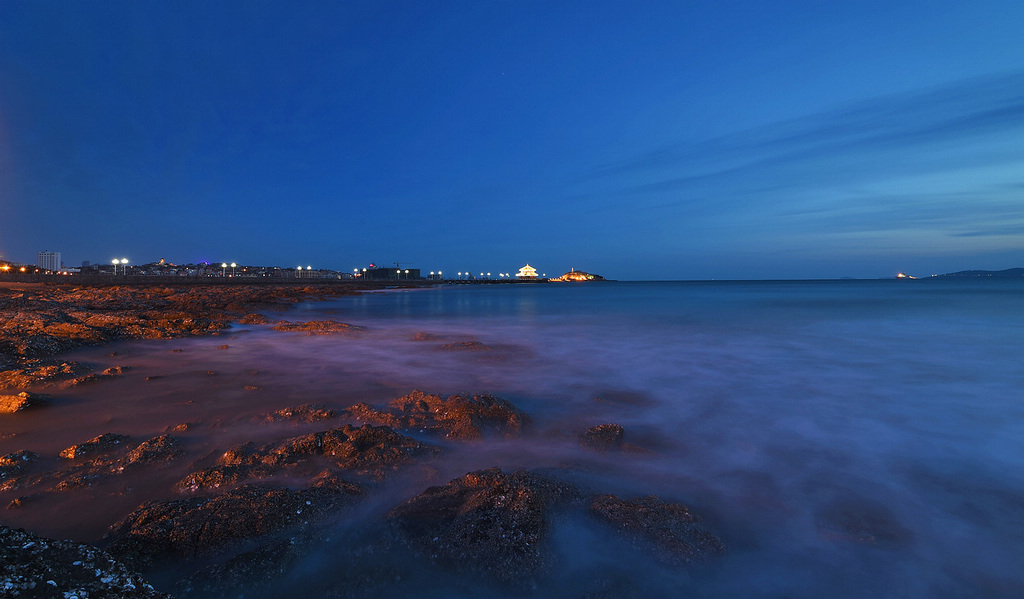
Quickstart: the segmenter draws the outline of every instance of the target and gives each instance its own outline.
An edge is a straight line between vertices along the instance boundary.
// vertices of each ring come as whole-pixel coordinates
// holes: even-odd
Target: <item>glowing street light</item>
[[[228,263],[222,263],[222,277],[225,276],[225,271],[228,265],[226,264]]]
[[[120,259],[114,258],[116,259],[112,259],[112,262],[114,270],[114,275],[116,275],[117,264],[121,264],[123,273],[125,276],[127,273],[126,269],[129,261],[125,258]]]
[[[237,265],[235,262],[233,262],[229,265],[232,267],[232,277],[236,276],[235,275],[235,269]]]

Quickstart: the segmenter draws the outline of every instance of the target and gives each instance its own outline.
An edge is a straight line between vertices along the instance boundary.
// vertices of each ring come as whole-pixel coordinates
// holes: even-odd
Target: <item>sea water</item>
[[[664,568],[644,554],[602,549],[607,540],[598,528],[571,519],[554,524],[551,541],[558,569],[536,596],[562,596],[582,578],[604,577],[640,596],[745,597],[1024,597],[1024,282],[1020,281],[931,279],[910,281],[690,282],[462,285],[366,294],[308,303],[274,318],[342,321],[366,327],[356,335],[310,336],[241,325],[220,338],[127,343],[77,354],[101,366],[128,364],[134,368],[122,379],[71,393],[58,411],[21,422],[14,438],[0,439],[0,449],[53,450],[106,431],[145,437],[185,419],[199,424],[183,436],[194,454],[214,453],[233,443],[281,433],[252,422],[262,411],[311,402],[341,409],[361,400],[379,405],[417,388],[430,393],[491,393],[510,400],[533,417],[533,433],[524,439],[453,447],[437,465],[433,485],[490,466],[564,472],[589,490],[630,498],[650,494],[688,505],[728,547],[726,554],[697,569]],[[619,423],[634,453],[592,455],[578,447],[577,436],[590,426]],[[33,516],[26,510],[24,524],[91,540],[100,530]],[[423,489],[425,481],[415,480],[384,492],[377,514]],[[474,596],[474,590],[446,584],[442,576],[422,587],[422,596]],[[140,497],[112,494],[99,523],[130,510]],[[309,576],[331,576],[329,558],[307,565]]]
[[[334,303],[347,319],[406,339],[417,330],[473,339],[504,350],[509,359],[488,362],[482,355],[440,355],[384,349],[370,369],[402,386],[425,386],[432,391],[487,391],[510,397],[552,430],[576,431],[609,421],[625,426],[626,440],[654,450],[649,456],[605,465],[614,491],[625,495],[655,493],[705,510],[732,549],[715,575],[686,590],[690,595],[761,597],[1024,596],[1024,366],[1024,282],[987,280],[629,283],[460,287],[347,298]]]

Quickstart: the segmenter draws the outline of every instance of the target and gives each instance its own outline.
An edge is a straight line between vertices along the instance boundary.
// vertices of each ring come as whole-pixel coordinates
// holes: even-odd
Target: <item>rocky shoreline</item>
[[[52,381],[71,380],[84,381],[116,373],[91,374],[81,365],[59,360],[59,355],[84,346],[101,345],[124,339],[170,339],[219,333],[235,323],[269,322],[263,312],[282,312],[299,301],[315,301],[347,294],[359,293],[358,289],[331,285],[301,287],[264,285],[228,286],[133,286],[10,285],[0,287],[0,389],[23,389]],[[298,326],[291,323],[279,323],[281,327]]]
[[[528,440],[537,433],[533,419],[508,400],[487,394],[447,396],[416,391],[379,406],[359,403],[341,411],[310,404],[284,406],[261,417],[267,423],[298,423],[314,432],[282,433],[274,439],[225,446],[215,455],[191,455],[174,428],[149,439],[133,439],[114,430],[67,447],[56,456],[42,456],[30,446],[0,457],[0,497],[11,498],[5,508],[16,510],[54,494],[69,493],[129,477],[157,477],[173,466],[189,472],[164,491],[167,499],[147,501],[110,526],[99,547],[46,539],[0,524],[0,587],[6,596],[85,597],[235,596],[286,596],[267,588],[293,579],[309,559],[330,560],[335,574],[330,581],[302,581],[304,592],[326,597],[406,596],[419,588],[424,570],[499,589],[502,593],[532,595],[556,577],[562,560],[554,538],[561,522],[582,522],[615,546],[670,569],[699,567],[725,552],[725,544],[684,504],[652,496],[618,497],[577,477],[572,467],[507,471],[497,468],[472,471],[389,504],[395,476],[436,481],[435,464],[459,445]],[[126,339],[164,339],[217,334],[238,321],[312,335],[359,333],[360,327],[331,321],[289,322],[267,316],[298,302],[339,294],[338,288],[48,288],[25,290],[0,289],[0,419],[20,417],[26,410],[47,410],[45,389],[64,389],[121,375],[115,371],[92,372],[88,365],[61,360],[59,355],[75,348]],[[608,422],[578,433],[579,450],[606,457],[645,450],[624,442],[625,430]],[[614,576],[587,572],[575,592],[577,597],[630,597],[635,591]]]

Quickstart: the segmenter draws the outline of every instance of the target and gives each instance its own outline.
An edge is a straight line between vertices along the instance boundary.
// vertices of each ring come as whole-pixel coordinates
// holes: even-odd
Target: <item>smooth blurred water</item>
[[[411,385],[442,392],[485,390],[512,398],[551,431],[577,432],[605,421],[625,425],[628,441],[655,451],[647,456],[608,460],[601,469],[615,493],[657,493],[703,510],[733,549],[716,575],[686,589],[697,596],[793,597],[942,596],[1024,596],[1024,355],[1024,281],[912,281],[739,282],[473,286],[367,295],[332,302],[343,319],[404,340],[419,331],[485,343],[504,359],[493,361],[482,354],[423,353],[383,345],[370,365],[362,353],[355,362],[400,386]],[[566,457],[568,453],[548,448],[544,455]],[[324,305],[308,305],[310,313],[323,311]]]
[[[132,365],[122,378],[57,397],[54,409],[25,415],[0,443],[4,452],[27,448],[46,456],[99,433],[115,431],[143,438],[186,420],[197,424],[181,437],[192,456],[214,455],[235,443],[295,433],[254,423],[254,415],[310,401],[340,409],[359,401],[381,404],[415,389],[444,394],[489,392],[507,398],[534,417],[534,434],[523,440],[449,446],[432,479],[395,482],[377,497],[376,515],[423,489],[480,468],[558,468],[591,490],[629,497],[652,494],[688,504],[729,547],[728,555],[697,571],[668,569],[612,543],[586,521],[560,521],[553,531],[560,567],[537,596],[581,596],[579,577],[617,579],[640,596],[743,597],[1024,597],[1024,282],[991,280],[852,281],[550,284],[456,286],[375,293],[303,305],[281,316],[292,320],[334,319],[367,327],[360,335],[313,336],[240,326],[224,337],[136,343],[83,351],[76,357],[102,366]],[[173,498],[164,487],[184,473],[173,471],[149,490],[105,495],[93,527],[82,524],[77,536],[87,541],[143,499]],[[626,441],[646,452],[595,455],[578,448],[577,437],[585,428],[610,421],[626,427]],[[55,535],[73,525],[53,513],[87,513],[68,501],[45,512],[27,508],[5,520]],[[420,596],[479,597],[478,589],[455,587],[426,568]],[[452,351],[443,345],[473,341],[485,344],[488,351]],[[321,566],[308,565],[316,577],[329,577],[335,567],[327,557]]]

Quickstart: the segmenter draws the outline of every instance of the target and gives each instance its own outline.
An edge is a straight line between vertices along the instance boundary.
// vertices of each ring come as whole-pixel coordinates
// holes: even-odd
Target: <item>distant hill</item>
[[[1014,278],[1018,279],[1024,276],[1024,268],[1012,268],[1008,269],[995,271],[983,270],[969,270],[937,275],[935,277],[956,278]]]

